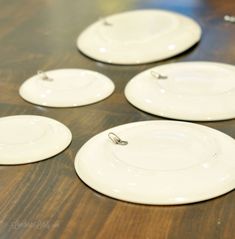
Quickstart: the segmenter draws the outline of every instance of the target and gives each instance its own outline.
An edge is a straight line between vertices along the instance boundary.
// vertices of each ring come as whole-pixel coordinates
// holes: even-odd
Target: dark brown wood
[[[224,14],[235,14],[235,2],[231,0],[220,1],[216,0],[181,0],[177,1],[165,0],[127,0],[123,1],[97,0],[90,1],[86,0],[68,1],[64,0],[0,0],[0,116],[23,114],[33,114],[51,117],[60,121],[69,127],[73,134],[73,142],[63,153],[44,161],[28,165],[14,166],[0,166],[0,239],[19,238],[56,238],[76,238],[149,239],[231,239],[235,238],[235,191],[215,199],[195,204],[178,206],[146,206],[127,203],[112,199],[96,192],[89,188],[77,177],[73,165],[76,152],[91,137],[104,130],[117,125],[135,121],[155,119],[159,118],[140,111],[129,104],[123,94],[124,87],[129,79],[143,70],[159,64],[171,62],[205,60],[235,64],[235,25],[223,22]],[[161,8],[176,11],[190,16],[199,22],[203,30],[203,36],[201,42],[196,46],[184,53],[171,59],[156,63],[134,66],[118,66],[99,63],[82,55],[76,48],[75,42],[78,35],[84,28],[102,16],[122,11],[141,8]],[[83,107],[58,109],[41,107],[27,103],[18,96],[18,89],[22,82],[32,75],[39,69],[56,69],[59,68],[84,68],[98,71],[107,75],[116,83],[115,93],[107,99],[99,103]],[[222,131],[235,138],[235,120],[217,122],[208,122],[203,124]]]

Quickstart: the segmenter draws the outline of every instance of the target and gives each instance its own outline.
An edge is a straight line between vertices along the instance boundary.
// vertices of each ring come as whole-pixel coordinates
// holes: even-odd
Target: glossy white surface
[[[147,204],[182,204],[196,202],[213,198],[233,190],[235,186],[235,141],[230,137],[222,133],[211,128],[194,124],[174,121],[146,121],[123,125],[105,131],[95,136],[86,143],[83,146],[78,152],[75,159],[75,168],[78,175],[87,185],[100,192],[111,197],[131,202]],[[128,144],[124,146],[115,144],[107,137],[110,132],[114,133],[124,140],[128,141]]]
[[[157,61],[171,57],[180,53],[191,47],[200,40],[201,34],[201,28],[195,21],[187,17],[174,12],[172,12],[161,10],[136,10],[112,15],[98,21],[91,25],[81,33],[77,40],[77,47],[85,54],[90,57],[103,62],[118,64],[138,64]]]
[[[183,63],[175,63],[158,66],[143,72],[131,79],[128,83],[125,89],[125,95],[129,102],[141,110],[164,117],[177,119],[199,121],[209,121],[230,119],[235,117],[235,87],[235,67],[227,64],[208,62],[187,62]],[[150,73],[153,71],[169,77],[165,80],[157,79]]]
[[[78,69],[61,69],[57,70],[47,71],[46,74],[49,78],[54,79],[51,81],[43,80],[40,75],[36,75],[25,81],[20,88],[19,92],[22,98],[32,103],[45,106],[56,107],[73,107],[85,105],[97,102],[102,100],[106,98],[111,95],[114,90],[114,85],[112,81],[107,77],[97,72],[92,71],[88,70]]]
[[[39,161],[53,156],[57,154],[66,148],[70,144],[72,137],[70,130],[64,125],[56,120],[45,117],[32,115],[18,115],[5,117],[0,118],[0,164],[6,165],[23,164]]]

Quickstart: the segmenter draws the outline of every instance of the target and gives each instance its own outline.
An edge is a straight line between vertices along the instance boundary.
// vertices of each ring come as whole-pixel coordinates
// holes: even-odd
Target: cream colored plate
[[[64,125],[56,120],[45,117],[32,115],[18,115],[5,117],[0,118],[0,164],[6,165],[23,164],[39,161],[54,156],[62,151],[70,144],[72,137],[70,130]]]
[[[85,54],[90,57],[100,61],[116,64],[138,64],[157,61],[174,56],[188,49],[200,40],[201,34],[201,28],[195,21],[185,16],[173,12],[162,10],[137,10],[117,14],[109,16],[96,22],[83,31],[77,39],[77,47]]]
[[[87,185],[100,192],[111,197],[131,202],[147,204],[182,204],[196,202],[213,198],[233,190],[235,186],[235,141],[230,137],[216,130],[207,127],[194,124],[174,121],[146,121],[123,125],[107,130],[95,136],[86,143],[83,146],[78,152],[75,159],[75,168],[78,175]],[[128,141],[128,145],[119,145],[112,142],[108,136],[110,132],[114,133],[124,141]]]
[[[132,79],[128,83],[125,90],[125,94],[129,102],[138,108],[147,112],[164,117],[186,120],[201,121],[209,121],[230,119],[235,117],[235,104],[231,102],[235,102],[235,67],[227,64],[208,62],[186,62],[182,63],[175,63],[158,66],[143,72],[139,74]],[[157,79],[157,74],[169,77],[166,79]]]
[[[45,106],[56,107],[72,107],[86,105],[100,101],[106,98],[111,95],[114,90],[114,85],[112,81],[107,77],[97,72],[92,71],[88,70],[78,69],[60,69],[58,70],[48,71],[45,73],[48,78],[43,80],[43,75],[45,78],[45,75],[41,74],[36,75],[25,81],[20,88],[19,92],[22,98],[32,103]]]

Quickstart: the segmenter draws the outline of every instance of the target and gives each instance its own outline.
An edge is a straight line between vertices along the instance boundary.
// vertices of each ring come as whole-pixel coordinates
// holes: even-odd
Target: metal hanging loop
[[[109,139],[114,143],[120,145],[127,145],[128,143],[129,142],[120,139],[117,135],[112,132],[111,131],[108,135]]]
[[[102,20],[103,25],[108,26],[112,26],[113,24],[109,22],[106,18],[100,18],[101,22]]]
[[[168,78],[168,76],[162,75],[161,74],[154,71],[150,71],[151,75],[155,78],[161,80],[169,79]]]
[[[40,70],[37,72],[37,74],[42,80],[49,81],[53,81],[53,79],[48,77],[46,73],[44,71]]]
[[[235,16],[225,15],[224,17],[224,21],[232,23],[235,23]]]

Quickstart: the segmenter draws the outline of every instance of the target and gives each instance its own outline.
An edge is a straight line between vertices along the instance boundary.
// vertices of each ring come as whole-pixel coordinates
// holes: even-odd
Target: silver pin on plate
[[[112,26],[113,24],[109,22],[106,18],[100,18],[101,22],[102,20],[103,25],[108,26]]]
[[[129,143],[126,141],[124,141],[120,139],[117,135],[112,132],[111,131],[108,135],[108,136],[113,143],[120,145],[126,145]]]
[[[232,23],[235,23],[235,16],[225,15],[224,17],[224,21]]]
[[[162,80],[164,80],[168,78],[167,76],[163,75],[160,74],[154,71],[150,71],[151,75],[157,79]]]
[[[48,77],[48,75],[43,71],[39,70],[37,73],[38,76],[43,80],[49,81],[53,81],[53,79]]]

